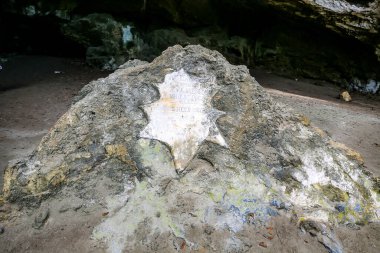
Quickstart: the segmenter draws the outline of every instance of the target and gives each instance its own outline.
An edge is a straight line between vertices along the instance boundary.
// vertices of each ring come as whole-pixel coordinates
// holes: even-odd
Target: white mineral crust
[[[186,168],[189,162],[196,153],[201,143],[205,140],[209,140],[227,148],[227,144],[216,125],[215,121],[225,113],[212,108],[211,101],[213,96],[216,92],[215,87],[215,78],[210,77],[209,79],[202,81],[196,80],[192,78],[182,69],[166,75],[164,82],[158,85],[158,89],[160,94],[160,99],[152,104],[145,105],[144,109],[149,118],[149,123],[146,127],[140,134],[141,138],[155,139],[165,143],[170,147],[176,169],[180,171]]]

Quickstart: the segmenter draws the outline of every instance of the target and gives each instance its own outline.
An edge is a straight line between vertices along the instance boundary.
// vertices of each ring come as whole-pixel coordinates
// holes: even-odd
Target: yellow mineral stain
[[[11,167],[7,167],[4,173],[3,186],[3,194],[5,198],[10,195],[10,191],[11,183],[12,179],[16,179],[11,175],[13,175]]]
[[[338,149],[345,151],[346,155],[352,159],[356,160],[360,165],[364,164],[364,160],[359,152],[356,151],[346,146],[345,144],[337,142],[331,140],[330,143],[331,146]]]
[[[53,169],[49,172],[43,175],[41,175],[35,174],[29,181],[26,187],[27,190],[32,194],[38,194],[47,190],[47,188],[52,186],[55,187],[59,185],[60,185],[66,181],[66,173],[68,172],[68,168],[65,166],[60,166],[60,167]]]
[[[108,156],[117,158],[118,159],[124,162],[128,162],[129,161],[128,157],[128,153],[127,149],[124,145],[120,144],[111,144],[113,145],[108,145],[105,147],[106,153]]]
[[[309,118],[303,115],[301,115],[299,119],[300,121],[303,125],[308,127],[309,125],[310,127],[311,122]]]
[[[326,132],[325,132],[321,129],[317,127],[313,127],[314,131],[319,135],[322,137],[326,137],[327,136]]]

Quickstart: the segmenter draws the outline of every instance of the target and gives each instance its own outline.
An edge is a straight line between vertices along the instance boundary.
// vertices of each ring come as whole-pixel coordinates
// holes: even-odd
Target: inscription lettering
[[[158,85],[160,96],[159,100],[143,107],[149,117],[149,123],[140,134],[140,137],[159,140],[165,143],[170,147],[176,169],[180,171],[186,168],[189,162],[196,153],[201,143],[206,139],[222,146],[227,147],[226,143],[215,123],[216,119],[225,113],[212,108],[211,101],[214,92],[215,83],[203,83],[193,79],[182,69],[179,71],[171,73],[165,76],[164,82]],[[214,78],[209,79],[214,81]]]

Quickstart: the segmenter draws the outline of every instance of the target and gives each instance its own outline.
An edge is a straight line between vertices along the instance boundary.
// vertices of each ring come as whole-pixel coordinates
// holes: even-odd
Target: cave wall
[[[15,52],[86,56],[88,63],[102,68],[113,69],[128,59],[138,58],[146,60],[151,60],[167,47],[176,44],[200,44],[219,51],[234,63],[247,65],[251,67],[262,65],[277,73],[293,77],[301,76],[331,81],[344,86],[355,87],[365,92],[367,83],[379,83],[380,73],[379,1],[311,0],[292,1],[274,0],[112,0],[105,1],[61,0],[6,0],[1,3],[0,29],[4,35],[0,37],[0,53]],[[132,39],[125,41],[126,31]]]

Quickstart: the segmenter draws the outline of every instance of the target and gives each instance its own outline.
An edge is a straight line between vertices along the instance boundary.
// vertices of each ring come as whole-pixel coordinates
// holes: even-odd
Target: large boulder
[[[342,252],[342,246],[330,227],[337,224],[356,226],[372,221],[379,221],[379,187],[363,169],[361,156],[356,152],[330,139],[323,131],[310,125],[309,120],[274,102],[250,74],[246,67],[230,65],[220,53],[198,46],[175,46],[168,49],[150,63],[135,60],[128,62],[108,77],[94,81],[84,87],[69,111],[62,116],[29,158],[6,168],[3,195],[5,202],[13,211],[2,218],[7,232],[0,237],[0,244],[3,250],[23,251],[27,249],[41,252],[56,244],[68,251],[149,252],[205,251],[228,252],[255,251],[269,246],[257,238],[256,229],[264,228],[268,242],[275,237],[273,228],[269,224],[280,217],[293,220],[295,225],[315,236],[321,244],[298,244],[294,247],[300,252],[319,252],[324,246],[331,252]],[[283,250],[282,239],[271,242],[273,252]]]

